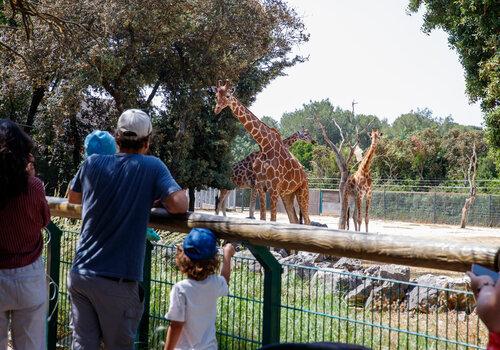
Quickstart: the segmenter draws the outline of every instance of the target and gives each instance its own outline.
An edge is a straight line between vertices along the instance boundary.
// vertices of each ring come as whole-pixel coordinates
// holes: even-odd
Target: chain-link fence
[[[233,269],[229,296],[219,299],[216,326],[219,349],[256,349],[262,345],[265,332],[272,328],[276,329],[278,340],[298,342],[327,341],[361,344],[374,349],[484,349],[488,337],[487,330],[480,322],[474,311],[474,299],[464,285],[454,284],[427,285],[410,280],[409,269],[401,267],[396,274],[388,275],[381,273],[381,266],[373,265],[352,273],[326,260],[321,263],[322,267],[309,263],[299,263],[266,250],[269,259],[280,259],[280,263],[276,262],[278,276],[283,272],[280,278],[269,284],[265,284],[265,275],[270,267],[263,266],[246,250],[233,257]],[[146,263],[147,274],[143,283],[146,293],[146,310],[137,339],[143,342],[141,348],[162,349],[167,321],[164,317],[168,309],[169,295],[172,285],[183,278],[175,266],[175,246],[159,244],[149,245]],[[60,231],[52,224],[49,228],[51,237],[45,253],[50,275],[58,287],[58,303],[51,302],[50,310],[58,322],[49,321],[49,349],[70,349],[71,331],[69,325],[70,306],[66,286],[66,280],[74,255],[78,232],[68,230]],[[270,288],[277,293],[277,303],[269,303]],[[273,313],[265,312],[266,305],[271,305]],[[269,317],[279,322],[269,322]]]
[[[442,192],[415,192],[393,191],[383,189],[373,191],[370,209],[370,218],[375,219],[456,225],[460,224],[462,208],[468,195],[464,193]],[[478,194],[474,203],[469,210],[468,219],[468,225],[477,226],[500,227],[500,194]],[[310,189],[309,213],[313,215],[331,215],[338,216],[340,212],[340,205],[338,190],[318,189]],[[227,208],[234,210],[247,210],[250,200],[250,190],[244,189],[235,189],[231,195],[232,199]],[[198,209],[213,209],[215,204],[207,199],[212,198],[207,193],[213,194],[214,199],[217,191],[210,189],[206,191],[199,191],[200,195],[197,199]],[[286,212],[281,204],[277,207],[279,212]],[[271,207],[267,196],[267,208]],[[204,197],[208,200],[203,204]],[[257,209],[259,205],[257,200]]]

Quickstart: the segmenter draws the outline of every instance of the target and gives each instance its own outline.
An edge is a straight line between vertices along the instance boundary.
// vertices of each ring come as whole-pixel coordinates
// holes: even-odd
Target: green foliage
[[[306,171],[311,171],[312,167],[311,162],[313,158],[313,147],[314,147],[311,143],[299,140],[290,147],[290,151],[299,161],[304,167]]]
[[[0,51],[0,90],[0,114],[27,125],[27,129],[40,144],[38,169],[45,180],[51,179],[49,193],[58,185],[67,182],[80,162],[83,137],[93,128],[112,129],[119,114],[126,108],[143,108],[154,118],[155,136],[152,152],[166,161],[182,186],[199,189],[208,186],[227,187],[231,161],[231,143],[239,131],[239,125],[228,110],[218,117],[213,116],[214,96],[210,89],[218,79],[229,79],[236,84],[237,96],[245,103],[251,103],[259,91],[287,68],[305,60],[291,52],[295,47],[308,39],[303,23],[294,11],[280,0],[268,0],[263,2],[226,0],[216,2],[208,0],[152,1],[84,0],[76,2],[56,1],[35,3],[39,12],[57,16],[68,30],[62,35],[58,35],[53,23],[32,16],[33,31],[29,42],[22,28],[0,32],[0,41],[11,49]],[[100,103],[89,103],[97,98]]]
[[[417,12],[422,6],[425,10],[422,30],[427,33],[438,28],[444,30],[448,35],[448,42],[457,52],[465,72],[466,85],[467,93],[472,101],[481,100],[481,105],[485,113],[487,113],[486,119],[489,141],[495,148],[500,148],[500,120],[500,115],[498,111],[500,100],[500,69],[499,38],[498,34],[500,30],[499,12],[498,3],[494,1],[483,0],[446,1],[436,0],[409,0],[409,12]]]

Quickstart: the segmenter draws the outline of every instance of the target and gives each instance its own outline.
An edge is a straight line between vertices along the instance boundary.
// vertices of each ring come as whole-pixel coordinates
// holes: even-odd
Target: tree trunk
[[[346,228],[347,220],[348,220],[347,216],[348,198],[347,199],[347,205],[345,205],[344,201],[346,186],[347,179],[349,175],[347,169],[341,169],[341,176],[339,186],[339,196],[341,205],[340,216],[339,215],[338,229],[345,230]]]
[[[475,202],[476,196],[474,192],[474,195],[471,196],[467,198],[464,205],[462,209],[461,226],[461,228],[465,228],[467,223],[468,213],[470,208],[473,204]]]
[[[33,89],[33,92],[30,105],[27,116],[24,129],[26,133],[31,135],[31,130],[34,123],[35,116],[37,112],[39,106],[45,94],[45,87],[37,87]]]
[[[189,211],[194,212],[195,206],[195,189],[190,187],[188,192],[189,194]]]

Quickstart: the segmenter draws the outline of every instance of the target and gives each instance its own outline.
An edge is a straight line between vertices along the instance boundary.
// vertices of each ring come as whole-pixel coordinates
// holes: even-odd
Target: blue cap
[[[116,153],[116,146],[114,137],[107,131],[96,130],[91,133],[85,138],[84,145],[86,153],[86,156],[90,156],[94,154],[105,155],[111,155]]]
[[[183,242],[183,248],[184,252],[190,259],[194,261],[201,260],[208,260],[214,258],[217,252],[217,246],[215,234],[211,230],[202,228],[193,228],[186,237]]]

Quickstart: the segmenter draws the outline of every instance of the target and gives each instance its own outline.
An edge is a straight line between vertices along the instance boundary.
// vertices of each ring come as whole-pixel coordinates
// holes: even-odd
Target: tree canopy
[[[122,1],[81,0],[77,2],[64,0],[36,1],[36,12],[56,17],[68,25],[62,31],[40,16],[30,16],[31,26],[29,39],[21,25],[2,27],[0,61],[3,67],[1,74],[0,114],[23,124],[38,142],[44,163],[38,167],[52,188],[65,183],[79,164],[83,137],[94,128],[112,130],[118,116],[126,108],[142,108],[151,114],[155,127],[155,144],[152,151],[166,161],[183,187],[200,188],[207,186],[222,187],[228,178],[231,141],[239,131],[235,118],[213,116],[214,97],[211,88],[218,79],[230,79],[236,84],[238,97],[247,104],[273,79],[283,74],[287,68],[303,61],[303,57],[292,54],[293,48],[308,40],[303,23],[291,7],[281,0],[224,0],[215,2],[210,0]],[[17,23],[23,23],[23,13],[18,11],[6,17]],[[9,10],[7,3],[3,8]]]
[[[409,13],[416,13],[420,8],[424,8],[424,21],[422,30],[427,33],[437,28],[443,29],[448,35],[448,42],[457,52],[465,72],[466,89],[471,101],[481,101],[482,108],[486,115],[486,122],[488,139],[496,149],[497,154],[500,158],[500,59],[499,46],[500,38],[498,34],[500,31],[499,6],[497,1],[483,0],[446,1],[437,0],[409,0]]]

